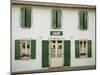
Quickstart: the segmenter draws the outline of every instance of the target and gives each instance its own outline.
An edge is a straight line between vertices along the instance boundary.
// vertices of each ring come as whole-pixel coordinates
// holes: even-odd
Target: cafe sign
[[[62,36],[63,34],[63,32],[61,31],[52,31],[51,30],[50,35],[55,36]]]

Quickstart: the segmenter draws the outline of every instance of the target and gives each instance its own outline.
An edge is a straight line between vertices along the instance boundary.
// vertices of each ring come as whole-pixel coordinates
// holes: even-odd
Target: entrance
[[[50,67],[58,67],[63,66],[63,48],[64,50],[63,46],[64,42],[63,44],[63,40],[50,40],[49,49],[50,53],[49,51],[50,55],[49,53],[49,61]]]

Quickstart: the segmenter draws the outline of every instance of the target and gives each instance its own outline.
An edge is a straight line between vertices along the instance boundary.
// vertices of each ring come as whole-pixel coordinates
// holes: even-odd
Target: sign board
[[[50,35],[55,36],[62,36],[63,34],[63,32],[61,31],[52,31],[51,30]]]

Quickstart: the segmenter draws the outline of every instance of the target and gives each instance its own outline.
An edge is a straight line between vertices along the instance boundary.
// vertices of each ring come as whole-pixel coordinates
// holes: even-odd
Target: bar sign
[[[52,31],[51,30],[50,35],[55,36],[62,36],[63,34],[63,32],[61,31]]]

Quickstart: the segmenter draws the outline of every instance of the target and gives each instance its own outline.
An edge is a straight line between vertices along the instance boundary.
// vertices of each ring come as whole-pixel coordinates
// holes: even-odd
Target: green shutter
[[[25,8],[21,8],[21,26],[22,28],[25,27]]]
[[[88,19],[88,12],[86,10],[84,13],[84,29],[87,29],[87,25]]]
[[[64,66],[70,66],[70,47],[71,49],[70,44],[70,40],[65,40],[64,43]]]
[[[92,51],[91,53],[92,49],[92,41],[90,40],[88,40],[88,57],[91,57],[92,55]]]
[[[52,11],[52,28],[55,29],[56,27],[56,10],[54,8]]]
[[[49,65],[49,41],[47,40],[43,40],[42,43],[42,67],[48,67]]]
[[[75,57],[78,58],[80,57],[79,45],[79,40],[75,40]]]
[[[31,26],[31,8],[26,8],[26,27],[30,28]]]
[[[15,60],[21,59],[20,58],[20,40],[15,40]]]
[[[83,11],[80,11],[79,14],[80,19],[79,17],[80,27],[80,29],[83,29],[83,23],[84,25],[83,18]]]
[[[80,29],[87,29],[88,17],[88,12],[86,11],[80,11],[79,15],[80,13]]]
[[[58,22],[57,25],[58,23],[58,28],[61,28],[61,10],[60,9],[56,11],[58,11]]]
[[[31,59],[35,59],[36,57],[36,40],[31,40]]]

